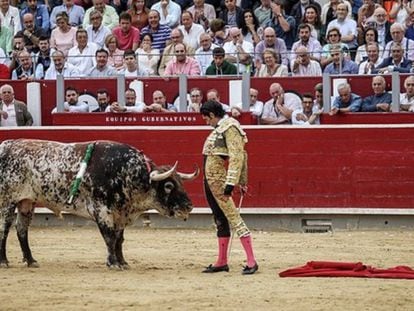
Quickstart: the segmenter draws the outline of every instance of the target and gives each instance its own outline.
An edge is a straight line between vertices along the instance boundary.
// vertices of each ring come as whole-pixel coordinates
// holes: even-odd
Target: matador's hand
[[[247,194],[248,190],[248,186],[246,185],[241,185],[239,186],[241,195],[243,195],[243,196]]]

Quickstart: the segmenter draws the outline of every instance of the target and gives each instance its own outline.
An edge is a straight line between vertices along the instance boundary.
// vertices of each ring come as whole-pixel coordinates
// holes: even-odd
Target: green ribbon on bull
[[[80,167],[75,179],[72,183],[70,193],[69,199],[68,199],[67,203],[72,204],[74,199],[77,195],[79,191],[79,188],[86,170],[88,164],[91,158],[93,150],[94,150],[94,143],[88,145],[86,151],[85,155],[80,165]]]

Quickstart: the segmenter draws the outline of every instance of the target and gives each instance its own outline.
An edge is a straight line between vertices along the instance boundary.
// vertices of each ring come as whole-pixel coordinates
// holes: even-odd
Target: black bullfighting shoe
[[[247,265],[243,268],[242,273],[243,275],[247,275],[254,274],[257,270],[258,272],[258,266],[256,262],[255,265],[252,267],[248,267]]]
[[[229,266],[227,264],[222,266],[214,266],[211,264],[203,270],[202,273],[208,273],[225,272],[229,272]]]

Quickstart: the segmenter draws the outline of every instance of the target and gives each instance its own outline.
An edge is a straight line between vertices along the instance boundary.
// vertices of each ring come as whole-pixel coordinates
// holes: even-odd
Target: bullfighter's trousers
[[[234,228],[238,237],[249,236],[250,232],[240,215],[239,211],[238,211],[232,198],[224,195],[226,177],[227,173],[225,167],[225,160],[221,156],[211,155],[205,157],[204,170],[204,187],[206,198],[213,213],[214,219],[217,229],[217,237],[231,237],[230,227]]]

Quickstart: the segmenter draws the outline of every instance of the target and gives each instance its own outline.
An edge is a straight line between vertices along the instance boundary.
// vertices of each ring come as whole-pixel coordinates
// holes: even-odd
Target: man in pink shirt
[[[190,76],[200,76],[200,68],[199,64],[196,60],[192,58],[187,56],[186,46],[181,43],[175,44],[174,51],[175,57],[168,62],[163,76],[172,76],[176,75],[183,74]]]
[[[129,13],[124,12],[120,14],[119,21],[119,25],[112,30],[112,34],[118,39],[119,49],[124,50],[124,51],[130,49],[134,50],[134,51],[138,48],[140,39],[140,30],[132,26],[132,19]]]

